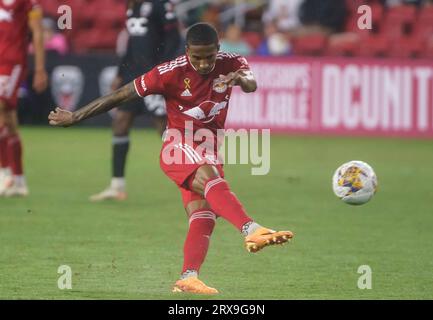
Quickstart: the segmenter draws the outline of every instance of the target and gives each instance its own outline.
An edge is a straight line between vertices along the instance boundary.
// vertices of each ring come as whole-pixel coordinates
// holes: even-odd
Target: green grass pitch
[[[395,139],[275,136],[271,139],[271,172],[265,176],[252,176],[248,165],[226,166],[226,178],[251,215],[261,224],[278,229],[288,228],[296,233],[295,241],[283,247],[270,247],[257,254],[247,253],[243,247],[243,238],[231,225],[219,219],[212,240],[207,260],[201,269],[201,278],[209,285],[218,288],[221,293],[213,299],[433,299],[433,294],[433,151],[431,141]],[[0,299],[212,299],[208,297],[174,295],[170,290],[181,269],[183,243],[187,228],[187,221],[176,186],[159,169],[159,150],[161,142],[153,130],[137,130],[133,132],[127,175],[129,198],[125,203],[89,203],[88,196],[102,189],[109,182],[111,133],[109,129],[82,129],[36,128],[26,127],[22,131],[25,148],[26,173],[31,193],[27,199],[0,199]],[[331,176],[340,163],[356,159],[371,163],[378,176],[380,189],[372,201],[363,206],[355,207],[344,204],[332,194]],[[59,265],[69,265],[72,270],[72,290],[60,290],[57,286]],[[357,286],[360,265],[369,265],[372,270],[372,289],[361,290]]]

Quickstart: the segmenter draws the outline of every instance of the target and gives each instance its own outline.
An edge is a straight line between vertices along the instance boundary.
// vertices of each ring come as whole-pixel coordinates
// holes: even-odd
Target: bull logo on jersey
[[[211,101],[205,101],[200,104],[200,105],[188,110],[184,112],[183,113],[197,120],[199,120],[203,122],[204,123],[208,123],[214,120],[215,117],[220,114],[221,110],[223,110],[227,105],[227,101],[219,102],[219,103]]]
[[[7,22],[11,22],[13,21],[12,12],[7,11],[3,9],[0,9],[0,22],[4,22],[3,21]]]
[[[51,80],[52,94],[57,105],[61,106],[67,110],[72,111],[76,108],[81,98],[84,86],[84,77],[83,73],[79,67],[73,66],[57,66],[53,71]]]
[[[227,89],[227,83],[226,83],[222,80],[218,78],[213,80],[213,90],[217,92],[218,93],[224,93]]]

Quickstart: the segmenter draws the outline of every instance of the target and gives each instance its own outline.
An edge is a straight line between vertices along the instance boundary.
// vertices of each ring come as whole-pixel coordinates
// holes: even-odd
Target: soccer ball
[[[332,181],[334,194],[344,202],[353,205],[360,205],[369,201],[377,191],[377,178],[375,173],[371,166],[362,161],[351,161],[341,165],[334,173]]]

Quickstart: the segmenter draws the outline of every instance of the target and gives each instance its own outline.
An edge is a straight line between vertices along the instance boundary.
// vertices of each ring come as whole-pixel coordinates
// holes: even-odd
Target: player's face
[[[210,73],[214,69],[216,61],[216,58],[219,48],[220,47],[214,44],[209,45],[187,45],[186,52],[191,63],[195,70],[200,74],[205,75]]]

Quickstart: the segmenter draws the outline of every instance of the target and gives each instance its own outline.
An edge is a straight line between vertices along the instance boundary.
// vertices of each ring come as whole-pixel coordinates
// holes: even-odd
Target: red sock
[[[8,135],[8,131],[6,127],[1,127],[0,130],[0,167],[3,168],[7,168],[8,166],[7,147]]]
[[[227,183],[223,178],[217,177],[207,181],[205,187],[204,196],[207,201],[210,205],[213,210],[220,216],[225,219],[236,227],[240,231],[242,231],[242,227],[244,224],[253,220],[246,214],[245,210],[242,205],[237,198],[234,193],[231,192]]]
[[[20,135],[14,134],[16,135],[11,135],[8,137],[7,144],[7,149],[8,163],[11,168],[13,175],[23,175],[22,154],[22,147],[21,140],[19,136]]]
[[[189,230],[184,245],[184,263],[182,273],[188,270],[193,270],[198,272],[206,256],[208,250],[210,239],[215,223],[216,216],[212,211],[204,209],[199,209],[192,214],[189,221]]]

